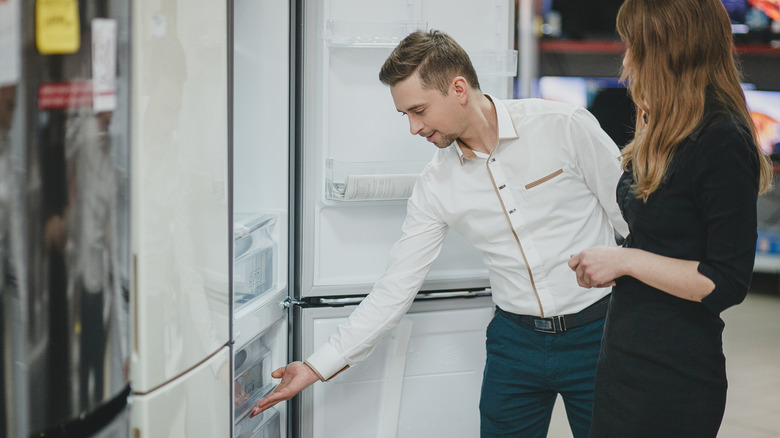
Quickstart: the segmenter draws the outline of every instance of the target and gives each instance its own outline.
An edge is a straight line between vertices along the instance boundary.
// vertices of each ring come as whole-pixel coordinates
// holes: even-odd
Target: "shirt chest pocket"
[[[546,192],[550,188],[556,185],[556,183],[562,179],[563,169],[558,169],[548,173],[543,173],[543,176],[531,180],[524,185],[525,193],[529,196],[535,196],[539,193]]]

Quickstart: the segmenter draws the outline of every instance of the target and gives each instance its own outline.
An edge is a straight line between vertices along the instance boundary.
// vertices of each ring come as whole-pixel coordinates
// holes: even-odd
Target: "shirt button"
[[[509,212],[509,214],[513,214],[516,210],[517,209],[511,209]]]
[[[505,184],[504,184],[500,186],[499,189],[500,190],[504,189],[506,186]]]

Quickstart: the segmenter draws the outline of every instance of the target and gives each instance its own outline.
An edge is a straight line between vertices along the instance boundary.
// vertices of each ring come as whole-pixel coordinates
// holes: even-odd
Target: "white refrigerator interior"
[[[451,35],[466,49],[475,65],[483,91],[499,98],[511,98],[517,55],[514,49],[514,1],[496,0],[481,2],[461,0],[397,0],[382,2],[368,2],[357,0],[304,0],[303,155],[303,214],[302,296],[357,295],[367,293],[384,270],[390,246],[399,238],[407,200],[417,176],[436,150],[422,138],[410,135],[408,121],[396,110],[388,87],[379,82],[378,73],[384,61],[401,39],[414,30],[438,29]],[[487,287],[487,272],[482,262],[482,256],[459,236],[451,232],[430,272],[424,290]]]
[[[228,193],[227,60],[227,5],[225,1],[197,0],[185,3],[174,0],[140,0],[133,4],[132,54],[132,163],[131,167],[133,283],[131,380],[135,407],[131,427],[141,437],[203,437],[228,436],[230,432],[229,276],[230,244]]]
[[[289,3],[283,0],[262,1],[236,0],[233,5],[233,115],[233,162],[234,302],[234,322],[241,327],[233,333],[238,348],[259,334],[268,322],[246,326],[241,323],[264,307],[270,301],[277,301],[277,294],[287,290],[288,225],[289,101]]]
[[[485,358],[485,329],[493,315],[493,304],[489,296],[469,299],[416,302],[395,331],[383,339],[369,358],[323,384],[316,384],[305,395],[301,417],[306,420],[303,424],[302,436],[316,438],[338,437],[343,438],[443,438],[479,436],[479,414],[478,405]],[[304,343],[304,356],[326,341],[328,335],[351,313],[352,307],[305,309],[303,319],[305,331],[314,335]]]
[[[269,393],[278,381],[271,378],[271,371],[288,363],[288,341],[289,337],[287,311],[282,305],[288,295],[289,184],[290,38],[290,3],[285,0],[234,0],[232,5],[233,61],[230,69],[233,81],[231,101],[233,145],[232,169],[233,205],[233,334],[234,350],[232,375],[233,385],[232,408],[233,436],[237,438],[279,438],[287,436],[287,406],[284,402],[253,418],[248,416],[257,400]]]

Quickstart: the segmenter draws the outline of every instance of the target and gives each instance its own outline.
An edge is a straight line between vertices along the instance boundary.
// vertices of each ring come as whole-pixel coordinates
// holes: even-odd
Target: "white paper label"
[[[116,92],[117,44],[117,25],[114,19],[93,19],[92,24],[92,36],[93,108],[95,112],[110,111],[115,110],[117,102]]]
[[[19,0],[0,0],[0,86],[18,84],[20,77],[21,60],[20,39],[20,4]]]

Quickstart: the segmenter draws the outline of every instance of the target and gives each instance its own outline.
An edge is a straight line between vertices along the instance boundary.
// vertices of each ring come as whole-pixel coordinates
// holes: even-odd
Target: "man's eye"
[[[424,112],[424,110],[417,110],[413,111],[416,115],[422,115]]]

